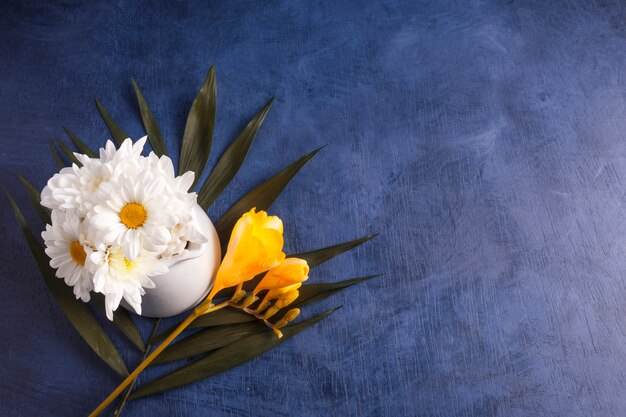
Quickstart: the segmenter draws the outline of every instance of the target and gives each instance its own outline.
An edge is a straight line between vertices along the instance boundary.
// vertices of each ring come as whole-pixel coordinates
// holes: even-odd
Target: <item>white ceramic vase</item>
[[[154,289],[146,289],[146,293],[142,298],[142,316],[155,318],[175,316],[195,306],[207,296],[214,283],[214,278],[221,260],[221,251],[219,239],[215,229],[209,218],[200,206],[196,205],[193,212],[193,221],[197,222],[201,230],[209,240],[203,244],[188,244],[187,252],[181,255],[172,257],[168,262],[169,272],[151,278],[156,285]],[[130,311],[135,312],[123,300],[122,305]]]

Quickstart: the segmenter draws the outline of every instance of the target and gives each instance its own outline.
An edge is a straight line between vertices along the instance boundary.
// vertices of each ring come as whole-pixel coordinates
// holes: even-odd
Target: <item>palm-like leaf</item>
[[[139,332],[129,312],[123,308],[119,308],[114,312],[113,323],[128,340],[142,352],[144,352],[146,348]],[[105,299],[103,295],[98,293],[92,293],[92,299],[100,311],[105,312]]]
[[[50,215],[50,210],[40,204],[40,193],[30,182],[25,179],[22,175],[18,174],[18,178],[25,188],[27,192],[32,205],[40,218],[44,224],[51,224]]]
[[[292,255],[290,256],[306,260],[310,267],[316,266],[329,260],[366,242],[378,236],[378,234],[371,234],[358,239],[319,249]]]
[[[333,309],[311,319],[281,329],[283,337],[279,339],[272,333],[267,331],[253,334],[221,348],[201,359],[184,366],[139,388],[129,399],[134,399],[161,392],[192,383],[209,377],[233,368],[259,356],[265,352],[279,345],[333,313],[338,309]]]
[[[58,169],[62,169],[66,166],[65,164],[60,157],[52,141],[50,141],[49,144],[50,151],[54,160],[56,165],[57,165]]]
[[[228,242],[229,234],[237,220],[246,212],[255,207],[259,210],[268,210],[273,203],[287,185],[299,170],[323,148],[318,148],[302,157],[273,176],[252,190],[227,210],[227,211],[219,220],[215,226],[222,243]]]
[[[82,165],[78,160],[73,153],[73,151],[64,143],[59,139],[57,139],[59,138],[55,139],[57,144],[68,159],[69,161],[78,166],[82,166]]]
[[[179,174],[192,170],[195,174],[194,182],[191,189],[199,179],[206,164],[210,151],[212,140],[214,126],[216,107],[216,90],[215,71],[212,65],[200,91],[192,105],[187,119],[182,142],[179,164]]]
[[[244,161],[252,143],[270,108],[273,101],[273,97],[263,108],[247,125],[237,138],[233,141],[220,158],[204,183],[198,195],[198,203],[204,210],[208,209],[223,191],[239,170]]]
[[[129,137],[119,126],[111,117],[108,112],[100,102],[96,98],[95,102],[98,109],[103,119],[113,138],[119,145],[123,143],[123,141]]]
[[[48,265],[48,257],[28,226],[24,217],[19,208],[11,196],[7,192],[7,196],[30,248],[47,285],[51,293],[76,330],[98,356],[117,373],[122,376],[128,376],[128,371],[119,353],[105,332],[84,303],[75,299],[71,289],[62,280],[55,277],[54,270]]]
[[[150,142],[154,152],[158,156],[168,155],[167,149],[159,127],[155,119],[153,114],[148,105],[137,84],[133,78],[132,82],[140,110],[143,123]]]
[[[211,328],[196,333],[166,348],[152,364],[159,364],[189,357],[214,350],[228,345],[252,334],[262,332],[268,328],[255,319],[253,322],[242,323],[232,325],[211,327]]]
[[[335,294],[344,289],[354,285],[380,276],[380,274],[376,274],[342,281],[333,283],[323,283],[303,285],[300,289],[300,295],[293,305],[286,307],[283,312],[295,307],[301,307],[321,301]]]
[[[74,144],[79,151],[84,154],[92,158],[97,158],[98,154],[85,144],[82,140],[66,127],[63,128],[70,139]]]

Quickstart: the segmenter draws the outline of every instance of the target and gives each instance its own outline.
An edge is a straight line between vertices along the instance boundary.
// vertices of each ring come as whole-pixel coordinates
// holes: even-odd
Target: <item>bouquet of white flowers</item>
[[[72,287],[77,298],[89,302],[91,290],[105,295],[106,314],[110,321],[122,298],[141,315],[141,298],[147,288],[155,288],[150,276],[167,273],[168,263],[183,255],[189,243],[203,243],[207,240],[193,215],[197,198],[196,193],[188,191],[194,181],[194,173],[189,171],[177,178],[171,159],[167,156],[157,157],[152,151],[147,158],[141,155],[146,140],[146,136],[134,143],[127,138],[117,150],[110,140],[100,151],[100,159],[74,153],[81,165],[64,168],[50,179],[41,194],[41,204],[51,209],[51,223],[42,234],[51,266],[56,269],[56,275]]]

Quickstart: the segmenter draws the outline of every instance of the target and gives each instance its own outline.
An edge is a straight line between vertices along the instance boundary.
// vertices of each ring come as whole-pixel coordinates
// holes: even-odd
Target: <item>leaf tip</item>
[[[311,324],[317,323],[318,322],[326,318],[334,313],[343,307],[343,304],[338,306],[324,312],[310,320]]]

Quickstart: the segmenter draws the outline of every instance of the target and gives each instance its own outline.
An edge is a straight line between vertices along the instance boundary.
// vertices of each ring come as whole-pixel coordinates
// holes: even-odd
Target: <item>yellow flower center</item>
[[[83,247],[80,243],[81,242],[74,240],[70,245],[69,250],[71,258],[79,265],[84,266],[85,261],[86,257],[86,253]]]
[[[145,208],[140,204],[132,202],[125,205],[121,210],[119,214],[120,219],[123,224],[128,228],[135,229],[143,225],[147,218],[147,213]]]
[[[127,259],[128,258],[124,257],[124,265],[127,271],[129,271],[133,269],[135,267],[136,263]]]

